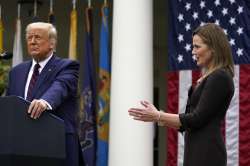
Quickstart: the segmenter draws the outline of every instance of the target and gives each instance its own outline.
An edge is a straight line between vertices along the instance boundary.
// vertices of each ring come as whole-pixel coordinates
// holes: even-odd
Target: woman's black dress
[[[189,96],[187,104],[185,113],[180,115],[180,120],[182,125],[180,131],[184,131],[185,136],[184,157],[184,166],[226,166],[226,158],[227,160],[226,150],[221,131],[221,125],[224,119],[227,110],[234,93],[234,87],[233,80],[229,73],[222,69],[218,69],[220,70],[215,71],[206,78],[195,88],[191,88],[189,91]]]

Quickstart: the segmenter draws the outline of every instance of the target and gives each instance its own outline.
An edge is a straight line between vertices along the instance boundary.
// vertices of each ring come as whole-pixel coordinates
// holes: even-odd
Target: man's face
[[[53,45],[51,41],[49,39],[48,32],[46,29],[38,28],[31,28],[27,33],[26,39],[27,41],[27,47],[29,55],[37,61],[41,61],[45,59],[49,56],[49,54],[53,49]]]

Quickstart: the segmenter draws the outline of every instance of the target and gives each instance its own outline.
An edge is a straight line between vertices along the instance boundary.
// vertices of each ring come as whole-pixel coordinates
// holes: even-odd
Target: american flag
[[[195,60],[192,54],[192,32],[195,28],[208,22],[214,23],[222,27],[227,35],[232,49],[235,66],[235,75],[234,79],[235,87],[235,93],[227,113],[225,120],[225,142],[227,150],[227,156],[228,166],[250,166],[250,83],[250,64],[249,66],[250,58],[250,0],[169,0],[169,25],[168,46],[168,58],[169,70],[167,73],[168,86],[167,99],[167,111],[173,113],[180,113],[184,112],[187,99],[187,92],[190,85],[194,83],[199,76]],[[183,152],[184,144],[183,136],[172,129],[168,129],[168,145],[167,149],[168,159],[165,165],[172,166],[179,166],[183,165]]]

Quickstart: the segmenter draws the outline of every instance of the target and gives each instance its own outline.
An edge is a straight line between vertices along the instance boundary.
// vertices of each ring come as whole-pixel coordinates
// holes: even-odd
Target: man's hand
[[[47,109],[47,105],[46,101],[45,101],[42,99],[36,100],[38,99],[34,99],[31,103],[28,110],[28,115],[29,113],[31,118],[35,119],[39,118],[42,113]]]

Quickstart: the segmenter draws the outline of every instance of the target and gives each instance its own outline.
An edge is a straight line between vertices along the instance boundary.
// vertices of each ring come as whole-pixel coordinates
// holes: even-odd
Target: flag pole
[[[2,5],[0,3],[0,19],[2,19]]]
[[[107,0],[104,0],[104,6],[107,6],[108,3]]]
[[[87,30],[85,30],[89,33],[90,33],[91,27],[91,25],[89,15],[89,10],[91,10],[91,0],[88,0],[88,6],[85,13],[86,15],[86,26]]]
[[[72,8],[70,19],[70,38],[69,43],[70,41],[69,46],[69,58],[72,59],[76,60],[77,58],[77,52],[76,54],[77,48],[77,17],[76,4],[76,0],[72,0],[73,10]]]
[[[50,13],[53,13],[53,0],[50,0]]]
[[[91,8],[91,0],[88,0],[88,7]]]
[[[17,17],[19,19],[20,19],[20,15],[21,5],[19,2],[18,4]]]
[[[34,17],[38,16],[37,15],[37,0],[35,0],[34,3]]]
[[[76,9],[76,0],[72,0],[73,8],[74,9]]]

